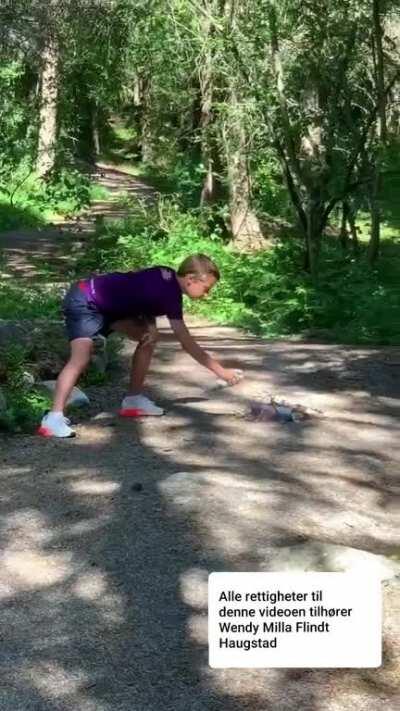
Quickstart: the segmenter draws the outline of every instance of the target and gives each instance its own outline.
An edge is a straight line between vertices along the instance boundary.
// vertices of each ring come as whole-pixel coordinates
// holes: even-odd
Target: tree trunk
[[[216,201],[218,192],[217,183],[217,179],[214,172],[213,138],[211,134],[212,128],[212,91],[211,78],[209,74],[207,78],[203,76],[200,81],[201,89],[201,116],[200,120],[201,138],[201,152],[202,162],[206,171],[200,198],[200,205],[210,204]]]
[[[135,107],[137,107],[141,106],[142,98],[142,84],[140,76],[136,73],[133,79],[133,103]]]
[[[349,213],[348,219],[349,221],[350,231],[352,238],[352,244],[354,253],[358,253],[359,249],[359,243],[356,223],[355,222],[355,218],[351,210]]]
[[[251,183],[248,162],[248,152],[247,137],[240,105],[237,96],[236,91],[232,86],[230,95],[231,113],[226,131],[225,144],[228,173],[229,193],[230,227],[234,246],[239,249],[267,247],[268,243],[263,235],[258,218],[251,206]]]
[[[43,50],[42,59],[40,103],[39,122],[38,151],[36,169],[39,176],[44,177],[54,168],[56,156],[57,126],[58,75],[58,48],[56,40],[53,36],[49,35]]]
[[[382,37],[383,33],[380,16],[381,8],[381,0],[373,0],[373,14],[374,36],[373,40],[374,50],[375,78],[377,94],[379,124],[378,125],[378,133],[381,140],[386,143],[387,133],[386,105],[387,101],[385,88],[384,67],[384,57]]]
[[[307,247],[306,262],[306,268],[311,274],[313,281],[317,282],[318,276],[319,257],[323,232],[326,226],[325,207],[320,198],[314,196],[309,199],[306,212],[307,219],[306,242]]]
[[[342,215],[340,235],[340,239],[341,245],[344,250],[347,250],[348,246],[348,238],[347,225],[349,217],[349,206],[347,202],[343,200],[342,207]]]
[[[370,188],[369,199],[369,203],[371,219],[371,230],[370,239],[368,247],[368,261],[372,265],[379,255],[380,245],[380,218],[379,195],[380,177],[378,167],[375,165]]]
[[[151,105],[151,88],[150,79],[143,79],[142,82],[141,118],[141,158],[144,163],[152,163],[154,159],[154,150],[152,136]]]
[[[212,37],[213,31],[212,21],[210,15],[204,15],[201,19],[201,29],[204,46],[201,69],[199,75],[200,97],[200,120],[201,142],[201,154],[202,162],[206,170],[203,186],[200,199],[200,205],[209,204],[216,202],[219,192],[219,182],[215,172],[215,156],[216,152],[215,139],[213,135],[213,56],[210,42]]]
[[[92,139],[94,155],[95,160],[99,155],[101,151],[100,134],[99,126],[98,109],[95,103],[93,101],[92,108]]]

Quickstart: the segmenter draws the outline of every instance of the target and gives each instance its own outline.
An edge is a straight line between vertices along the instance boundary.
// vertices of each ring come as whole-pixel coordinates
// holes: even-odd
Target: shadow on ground
[[[2,598],[1,709],[17,711],[87,711],[237,711],[244,708],[254,711],[375,711],[383,704],[394,709],[399,698],[397,683],[399,653],[393,602],[386,608],[385,663],[381,670],[214,670],[207,666],[207,575],[214,571],[266,571],[276,549],[306,541],[339,543],[387,554],[397,548],[394,501],[399,450],[394,410],[383,401],[385,389],[362,406],[356,392],[326,381],[327,358],[339,357],[335,348],[253,342],[251,347],[212,330],[202,343],[234,363],[245,362],[249,379],[235,391],[210,393],[211,379],[169,343],[160,349],[153,371],[153,394],[168,406],[168,417],[140,422],[118,421],[112,416],[124,391],[124,380],[91,392],[92,408],[79,427],[79,439],[68,441],[48,441],[26,436],[1,442],[2,492]],[[297,428],[249,422],[234,414],[234,408],[263,387],[309,398],[313,402],[324,397],[330,418]],[[345,360],[350,376],[355,358],[343,348]],[[370,397],[373,382],[365,378],[360,386]],[[313,359],[314,376],[311,380],[305,365]]]

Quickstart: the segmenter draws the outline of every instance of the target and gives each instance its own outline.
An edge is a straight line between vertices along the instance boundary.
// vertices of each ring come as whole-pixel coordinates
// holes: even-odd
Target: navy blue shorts
[[[64,314],[67,333],[70,341],[79,338],[94,338],[99,335],[108,336],[111,330],[111,321],[103,314],[98,309],[85,292],[80,288],[78,284],[74,284],[67,293],[63,301],[62,309]]]
[[[89,338],[93,339],[99,335],[107,337],[112,330],[112,323],[120,319],[127,319],[125,316],[110,318],[101,312],[85,291],[76,283],[69,290],[64,298],[62,307],[66,326],[67,334],[70,341],[79,338]],[[150,324],[156,324],[155,317],[141,316],[139,315],[129,319],[144,329]]]

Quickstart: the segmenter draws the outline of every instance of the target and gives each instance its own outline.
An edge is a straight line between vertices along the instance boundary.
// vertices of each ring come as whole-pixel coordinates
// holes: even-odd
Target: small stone
[[[25,387],[28,388],[33,387],[35,383],[35,378],[33,374],[25,370],[22,374],[22,380]]]
[[[77,406],[90,404],[89,398],[87,396],[83,391],[76,387],[74,387],[71,394],[68,399],[67,404],[68,406],[71,405]],[[40,385],[50,392],[54,392],[56,384],[56,380],[48,380],[46,381],[41,381]]]

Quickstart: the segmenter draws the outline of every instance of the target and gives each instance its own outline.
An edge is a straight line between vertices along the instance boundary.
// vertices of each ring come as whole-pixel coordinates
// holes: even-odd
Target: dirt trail
[[[214,380],[186,356],[166,334],[157,352],[149,381],[151,394],[167,408],[166,417],[139,422],[120,421],[114,416],[127,382],[124,375],[105,387],[87,389],[92,403],[78,425],[78,439],[69,441],[47,441],[27,436],[0,439],[2,492],[2,561],[0,579],[3,636],[0,665],[0,710],[13,711],[173,711],[373,711],[398,708],[400,661],[399,584],[395,579],[385,586],[384,663],[381,669],[348,670],[278,669],[210,669],[207,656],[207,579],[212,571],[269,571],[282,556],[307,549],[312,554],[311,569],[333,570],[329,551],[340,545],[382,555],[395,564],[400,552],[398,475],[400,470],[398,349],[351,348],[296,342],[268,343],[236,331],[192,319],[190,328],[201,344],[227,362],[243,366],[247,378],[235,389],[213,389]],[[323,410],[327,416],[303,425],[254,423],[241,416],[251,398],[267,391]],[[121,356],[125,374],[132,349],[128,344]]]
[[[110,199],[94,201],[89,208],[76,218],[60,218],[50,225],[40,229],[34,228],[8,231],[0,233],[0,249],[4,263],[3,268],[4,276],[27,279],[31,283],[39,280],[43,281],[43,264],[51,262],[59,281],[64,281],[74,263],[74,259],[85,247],[85,240],[89,238],[98,219],[115,219],[126,216],[128,208],[121,206],[121,196],[137,197],[141,199],[150,201],[155,199],[156,194],[153,188],[119,169],[98,163],[92,176],[96,183],[110,191]]]

